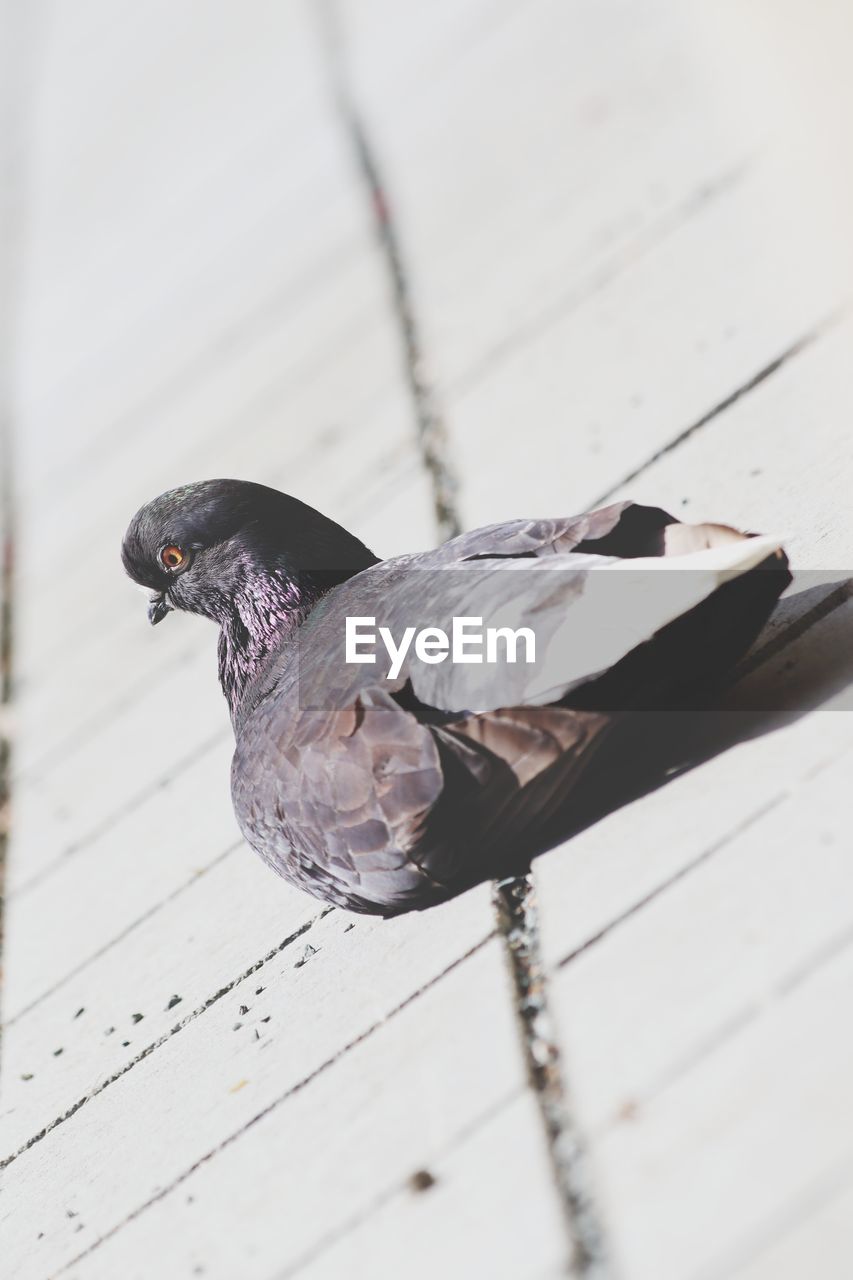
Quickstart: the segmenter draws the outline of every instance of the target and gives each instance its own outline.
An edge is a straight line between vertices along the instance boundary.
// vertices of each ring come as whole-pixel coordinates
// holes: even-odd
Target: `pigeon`
[[[781,540],[715,524],[686,524],[659,508],[626,501],[568,518],[512,520],[463,533],[434,549],[382,560],[342,526],[292,496],[254,482],[213,479],[173,489],[140,508],[122,541],[122,560],[128,576],[152,592],[147,616],[156,625],[174,610],[200,614],[219,625],[218,668],[235,735],[230,787],[237,821],[249,845],[283,879],[335,907],[387,917],[435,906],[483,881],[526,874],[533,859],[576,829],[591,775],[619,790],[620,778],[607,776],[607,744],[637,715],[683,705],[691,690],[720,677],[752,644],[790,580]]]

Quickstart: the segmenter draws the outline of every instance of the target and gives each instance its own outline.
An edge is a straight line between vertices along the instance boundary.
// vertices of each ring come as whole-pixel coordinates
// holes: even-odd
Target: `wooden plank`
[[[13,884],[38,872],[46,861],[55,860],[127,807],[159,777],[167,778],[189,757],[216,734],[225,736],[229,730],[227,708],[215,685],[215,659],[212,650],[215,636],[211,636],[207,652],[164,673],[147,693],[102,728],[96,736],[84,739],[40,777],[21,784],[16,791],[16,828],[12,845]],[[91,785],[102,773],[107,761],[111,762],[108,785]],[[183,714],[175,715],[176,707],[183,707]]]
[[[157,1043],[186,1018],[204,1007],[209,998],[319,915],[323,905],[264,875],[265,868],[244,845],[217,863],[185,891],[164,902],[158,911],[75,974],[71,970],[64,984],[6,1027],[6,1057],[10,1078],[3,1097],[3,1159],[24,1145],[31,1137],[123,1070],[151,1045]],[[300,957],[306,943],[293,946],[293,960]],[[169,1007],[176,994],[181,1003]]]
[[[598,291],[586,306],[571,308],[527,342],[516,345],[484,381],[450,399],[455,449],[466,479],[463,495],[467,517],[474,523],[507,517],[506,476],[530,476],[530,490],[522,479],[514,488],[513,502],[543,513],[582,510],[746,384],[824,322],[843,299],[845,284],[830,272],[779,284],[782,264],[803,262],[802,247],[783,220],[767,225],[767,209],[784,200],[784,187],[769,158],[757,161],[739,184],[708,201],[655,251],[639,259]],[[548,467],[530,467],[529,434],[518,425],[536,423],[539,457],[547,447]]]
[[[540,5],[515,9],[405,110],[389,110],[374,44],[352,37],[356,86],[406,232],[409,269],[425,322],[431,366],[437,369],[463,485],[465,521],[471,525],[525,511],[553,513],[582,507],[759,372],[817,324],[843,299],[848,285],[831,252],[813,252],[820,212],[803,199],[798,174],[791,169],[789,138],[767,100],[739,95],[736,109],[715,87],[728,73],[739,88],[744,63],[731,48],[731,33],[712,5],[694,4],[676,18],[671,6]],[[385,10],[381,4],[362,3],[355,12]],[[554,157],[567,154],[572,166],[555,165]],[[540,442],[531,462],[530,433]],[[547,448],[548,467],[535,465]]]
[[[358,103],[367,120],[397,211],[426,334],[431,367],[443,390],[466,382],[476,373],[495,373],[520,337],[551,322],[580,293],[595,291],[597,279],[666,234],[694,199],[753,155],[767,133],[766,120],[744,113],[736,129],[726,128],[710,78],[707,50],[693,16],[700,5],[601,3],[585,0],[569,8],[555,0],[501,7],[457,57],[444,59],[411,103],[400,93],[385,50],[362,15],[382,15],[393,29],[392,3],[362,0],[346,7],[351,15],[349,53]],[[564,353],[551,367],[539,398],[553,391],[546,410],[552,416],[563,397],[563,386],[553,381],[566,366]],[[500,418],[515,430],[536,417],[517,397]],[[401,77],[418,74],[421,58],[403,43]],[[618,374],[619,356],[611,341],[600,370]],[[563,420],[576,435],[577,421],[567,412]]]
[[[263,1279],[296,1268],[380,1203],[401,1202],[407,1231],[412,1228],[406,1203],[430,1221],[445,1220],[447,1204],[455,1202],[464,1170],[448,1151],[482,1126],[495,1127],[495,1113],[524,1090],[524,1074],[511,1013],[505,997],[503,963],[498,942],[492,942],[424,992],[316,1078],[243,1131],[211,1160],[202,1164],[70,1272],[81,1280],[173,1270],[189,1275],[202,1266],[205,1275]],[[523,1198],[548,1230],[548,1241],[561,1239],[551,1187],[539,1177],[543,1164],[535,1147],[536,1120],[527,1107],[517,1133],[494,1135],[492,1145],[519,1136],[518,1159],[505,1163],[512,1184],[532,1172],[534,1182]],[[500,1227],[488,1224],[487,1209],[496,1207],[495,1193],[471,1187],[461,1199],[460,1227],[467,1226],[471,1274],[490,1273]],[[427,1195],[408,1189],[409,1177],[424,1168],[439,1179]],[[348,1248],[356,1274],[370,1271],[370,1250],[359,1265]],[[275,1213],[258,1189],[270,1187],[276,1203]],[[430,1252],[426,1237],[412,1255]],[[535,1149],[525,1170],[525,1152],[532,1141]],[[449,1258],[451,1245],[446,1228],[441,1231]],[[218,1223],[215,1242],[210,1235],[210,1223]]]
[[[396,1196],[296,1273],[308,1280],[330,1280],[345,1274],[364,1280],[405,1275],[413,1280],[427,1280],[436,1275],[487,1275],[498,1280],[510,1280],[523,1275],[536,1279],[567,1273],[561,1242],[559,1210],[544,1171],[543,1142],[530,1096],[524,1094],[468,1140],[461,1142],[433,1165],[437,1182],[427,1195],[415,1197],[404,1187]]]
[[[814,1188],[814,1196],[820,1203],[829,1192],[829,1198],[816,1209],[807,1203],[797,1205],[793,1224],[790,1209],[772,1225],[772,1234],[768,1232],[752,1259],[743,1266],[734,1263],[734,1269],[728,1272],[732,1280],[800,1280],[808,1274],[820,1275],[825,1280],[846,1280],[849,1262],[850,1223],[853,1218],[853,1186],[848,1182],[841,1189],[819,1185]],[[797,1220],[805,1209],[805,1219]]]
[[[75,428],[87,415],[102,424],[126,410],[128,392],[148,385],[155,368],[182,362],[196,341],[195,319],[206,333],[233,326],[234,318],[269,292],[269,284],[301,270],[291,250],[297,236],[308,254],[314,242],[312,223],[321,231],[339,220],[340,192],[348,186],[348,164],[322,76],[311,8],[300,3],[260,3],[246,22],[221,5],[216,10],[192,0],[176,16],[161,1],[114,42],[106,59],[100,38],[81,39],[78,57],[64,59],[65,41],[103,23],[102,5],[90,5],[87,15],[52,14],[52,35],[40,84],[40,131],[32,159],[32,218],[39,245],[29,280],[28,323],[37,317],[54,355],[47,370],[35,344],[26,341],[21,356],[23,407],[42,427],[32,444],[36,446],[61,405],[67,422],[73,405]],[[124,379],[100,386],[98,362],[109,348],[122,362]],[[79,446],[86,429],[70,432],[68,446],[58,441],[48,469]],[[114,110],[106,113],[97,106],[113,93]],[[79,91],[84,69],[93,92]],[[287,154],[299,155],[300,163],[280,163]],[[354,202],[344,211],[350,226]],[[161,95],[151,100],[153,82]]]
[[[129,518],[142,502],[175,484],[219,474],[277,482],[294,471],[292,484],[307,495],[327,497],[335,465],[349,468],[358,441],[353,428],[368,421],[373,429],[362,441],[359,469],[366,472],[406,438],[395,338],[388,324],[368,317],[364,337],[345,354],[337,331],[329,343],[328,330],[342,311],[371,312],[376,298],[365,290],[364,272],[370,262],[364,249],[360,275],[348,274],[335,289],[318,296],[302,318],[304,334],[314,333],[315,350],[307,369],[283,349],[288,330],[279,330],[271,341],[251,344],[237,361],[223,361],[223,371],[188,400],[180,395],[168,411],[155,414],[147,429],[130,431],[126,446],[77,479],[63,500],[34,506],[22,534],[44,548],[54,547],[54,561],[41,572],[38,591],[26,600],[22,628],[27,654],[24,670],[28,675],[56,653],[74,611],[83,628],[105,623],[127,597],[117,554]],[[57,564],[55,547],[71,527],[75,532]],[[90,511],[80,520],[73,512],[81,500]],[[104,596],[99,607],[92,585],[96,577]]]
[[[850,1113],[853,1045],[849,1021],[838,1014],[848,1006],[853,982],[853,948],[849,945],[834,958],[771,993],[746,1030],[711,1049],[680,1079],[639,1110],[636,1116],[613,1127],[596,1146],[596,1163],[606,1191],[626,1280],[684,1280],[685,1276],[730,1274],[724,1268],[733,1246],[777,1219],[781,1205],[792,1208],[826,1170],[853,1160],[853,1134],[838,1118]]]
[[[122,495],[132,477],[153,488],[164,475],[186,474],[206,446],[213,462],[234,464],[236,436],[246,449],[246,464],[285,464],[303,456],[312,434],[320,444],[336,421],[334,391],[326,379],[330,368],[338,372],[356,413],[387,389],[376,375],[375,352],[393,349],[394,336],[383,313],[384,296],[358,226],[349,216],[347,249],[343,254],[321,221],[314,224],[312,252],[293,286],[273,276],[276,291],[257,300],[253,312],[236,308],[230,326],[221,332],[213,327],[198,334],[199,354],[174,370],[154,367],[142,388],[124,388],[123,410],[102,426],[91,442],[81,442],[80,458],[65,468],[74,485],[41,485],[30,501],[28,526],[41,582],[50,569],[49,551],[61,529],[74,540],[61,550],[64,565],[75,566],[72,550],[81,548],[96,513],[79,507],[80,489],[123,524]],[[98,379],[119,391],[125,380],[119,360],[103,359]],[[330,259],[309,270],[314,254]],[[278,452],[261,450],[275,438]],[[297,415],[306,419],[297,433]],[[226,281],[219,284],[227,298]]]
[[[312,928],[308,953],[297,942],[232,988],[146,1056],[137,1053],[135,1064],[17,1159],[8,1173],[0,1210],[6,1262],[23,1277],[53,1272],[106,1232],[250,1122],[262,1110],[301,1084],[435,978],[488,935],[492,924],[487,889],[458,898],[444,910],[441,929],[424,927],[423,917],[404,917],[392,922],[363,920],[352,929],[345,913],[333,912]],[[255,933],[251,908],[242,923],[232,915],[228,933],[233,946],[242,938],[242,972],[270,949]],[[35,1206],[47,1244],[37,1262],[33,1250]],[[103,1051],[103,1029],[92,1021],[89,1054]],[[201,956],[202,982],[212,959],[209,947]],[[119,991],[113,966],[109,990]],[[91,1179],[92,1169],[113,1173]],[[39,1107],[38,1124],[50,1123]]]
[[[712,428],[700,430],[676,450],[661,457],[628,484],[617,489],[613,497],[633,496],[639,501],[657,501],[685,518],[701,520],[713,510],[715,519],[725,519],[745,527],[783,532],[796,569],[832,572],[849,568],[853,539],[849,521],[841,518],[850,466],[847,426],[853,406],[853,397],[847,376],[853,324],[843,321],[713,422]]]
[[[853,901],[840,781],[850,770],[850,745],[847,754],[832,764],[832,751],[800,762],[811,773],[807,781],[795,780],[790,791],[724,843],[721,849],[557,973],[551,994],[569,1043],[574,1083],[582,1104],[585,1124],[594,1129],[615,1122],[624,1111],[664,1086],[671,1075],[700,1056],[719,1036],[748,1017],[832,939],[853,929]]]
[[[423,115],[426,106],[432,112],[448,76],[478,57],[480,48],[505,21],[512,21],[519,7],[519,0],[471,0],[462,7],[453,0],[435,0],[428,10],[404,10],[392,0],[347,0],[337,9],[337,21],[331,28],[358,90],[359,99],[367,108],[393,102],[408,126]]]
[[[605,818],[571,842],[539,859],[534,867],[542,901],[543,942],[549,963],[556,965],[583,947],[704,856],[711,854],[783,797],[813,765],[837,755],[846,756],[853,746],[853,727],[845,710],[829,710],[809,716],[796,724],[726,750],[712,760]]]
[[[150,794],[137,806],[122,814],[99,835],[56,863],[44,862],[42,876],[12,897],[14,907],[9,916],[11,962],[4,983],[4,1018],[8,1021],[168,899],[184,889],[240,840],[230,801],[229,775],[232,744],[225,736],[200,753],[187,768],[151,788]],[[45,945],[45,940],[62,938],[62,946]],[[22,878],[28,871],[25,863],[18,870]],[[96,892],[97,911],[91,908]]]

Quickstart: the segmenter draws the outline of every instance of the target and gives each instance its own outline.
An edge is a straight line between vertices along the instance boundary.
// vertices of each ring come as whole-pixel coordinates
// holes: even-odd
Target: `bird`
[[[235,733],[230,787],[235,815],[246,841],[278,876],[326,903],[358,913],[389,917],[438,905],[486,880],[527,874],[532,860],[580,827],[587,791],[619,794],[626,761],[608,771],[608,744],[643,713],[684,705],[691,691],[722,676],[751,646],[791,578],[781,539],[744,532],[726,524],[684,523],[663,509],[625,500],[571,517],[509,520],[461,534],[430,550],[381,559],[350,531],[291,495],[257,483],[217,478],[174,488],[144,505],[130,522],[120,550],[127,575],[150,591],[148,620],[157,625],[173,610],[202,615],[219,626],[218,673]],[[491,630],[497,634],[490,663],[482,655]]]

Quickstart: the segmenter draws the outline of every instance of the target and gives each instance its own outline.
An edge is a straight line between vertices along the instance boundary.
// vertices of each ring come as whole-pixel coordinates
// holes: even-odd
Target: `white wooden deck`
[[[10,376],[1,380],[14,435],[18,500],[13,801],[3,984],[0,1271],[11,1280],[432,1278],[666,1280],[849,1280],[853,1239],[853,884],[848,794],[853,748],[850,708],[853,414],[851,83],[852,18],[835,0],[341,0],[335,14],[308,0],[7,3],[1,11],[15,66],[14,196]],[[228,798],[229,725],[215,682],[212,629],[184,617],[152,632],[117,559],[127,517],[152,495],[181,481],[230,474],[280,485],[337,517],[383,554],[431,544],[437,530],[428,454],[465,527],[515,515],[570,513],[614,493],[786,535],[801,576],[732,695],[731,705],[796,708],[785,727],[737,743],[538,861],[539,919],[515,924],[547,1006],[519,1035],[519,965],[512,973],[487,886],[429,914],[382,924],[328,912],[273,878],[239,841]],[[552,1039],[560,1055],[529,1080],[529,1060]],[[374,182],[380,183],[392,220],[380,238]]]

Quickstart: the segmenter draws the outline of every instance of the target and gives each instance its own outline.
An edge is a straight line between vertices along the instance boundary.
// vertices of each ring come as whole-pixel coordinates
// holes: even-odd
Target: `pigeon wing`
[[[746,575],[765,562],[776,565],[771,594],[774,600],[787,582],[778,539],[753,537],[721,525],[683,525],[661,509],[621,504],[568,520],[521,521],[474,531],[430,552],[384,561],[331,591],[299,630],[297,662],[304,699],[319,705],[333,696],[342,707],[368,688],[380,688],[395,695],[408,686],[416,703],[446,716],[479,713],[513,705],[546,705],[560,701],[581,685],[595,679],[718,591],[728,580]],[[469,619],[468,630],[483,633],[483,644],[457,648],[440,659],[417,651],[415,637],[427,628],[451,638],[460,619]],[[376,642],[365,663],[347,662],[345,643],[348,618],[370,627]],[[383,632],[397,645],[409,642],[399,676],[380,637]],[[495,631],[491,652],[484,631]]]

